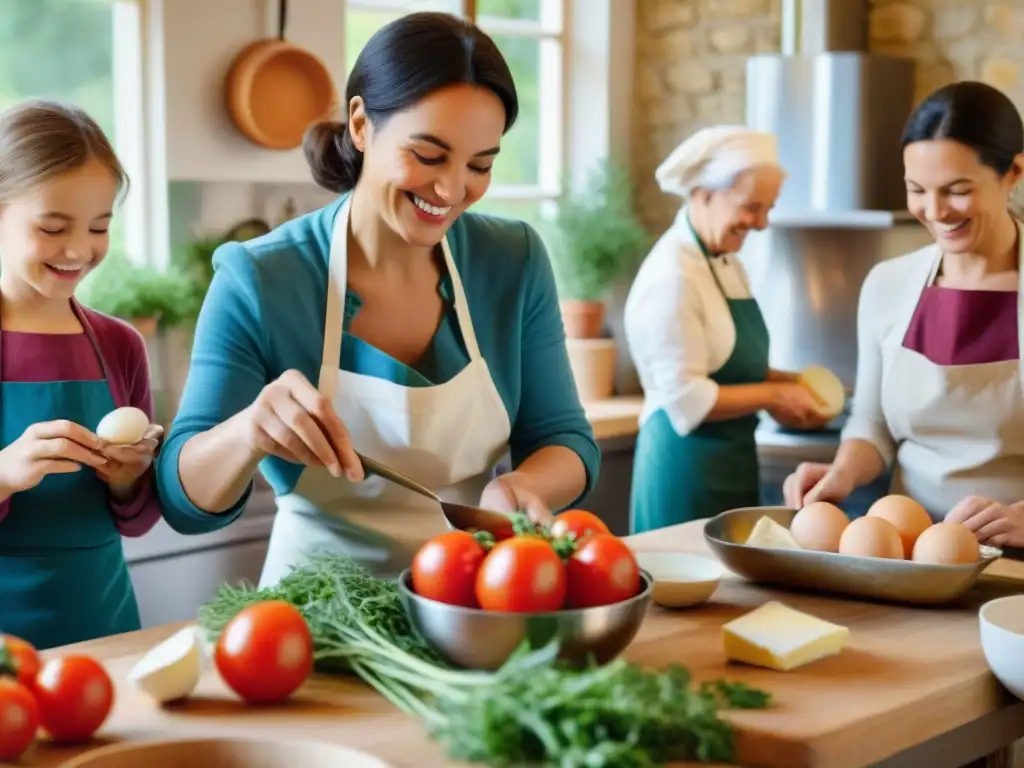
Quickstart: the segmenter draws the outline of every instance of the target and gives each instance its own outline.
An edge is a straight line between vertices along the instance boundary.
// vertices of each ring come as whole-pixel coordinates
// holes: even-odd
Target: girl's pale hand
[[[78,472],[84,465],[99,470],[109,462],[102,454],[103,443],[98,437],[84,427],[66,420],[34,423],[16,440],[0,452],[0,498],[33,488],[47,475]]]
[[[98,476],[109,486],[116,497],[128,497],[137,482],[151,466],[164,431],[163,426],[151,425],[138,443],[124,446],[109,444],[104,444],[102,451],[108,461],[106,465],[96,470]]]

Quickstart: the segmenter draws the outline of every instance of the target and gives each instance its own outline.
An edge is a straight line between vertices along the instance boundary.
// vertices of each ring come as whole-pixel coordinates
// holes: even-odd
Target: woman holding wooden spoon
[[[319,549],[352,555],[381,576],[397,576],[425,540],[448,529],[436,503],[376,476],[367,479],[353,448],[425,485],[446,500],[505,511],[525,509],[539,519],[578,500],[596,480],[600,456],[571,375],[551,266],[538,233],[523,223],[466,212],[486,192],[503,136],[516,120],[517,98],[509,68],[492,40],[473,25],[448,14],[414,13],[383,26],[362,51],[347,82],[345,123],[321,123],[308,133],[305,150],[315,181],[341,198],[254,241],[223,245],[215,255],[216,273],[199,319],[189,380],[157,469],[168,522],[180,532],[199,533],[226,525],[241,514],[258,466],[276,491],[278,508],[261,582],[272,584]],[[495,479],[493,468],[510,451],[514,471]]]

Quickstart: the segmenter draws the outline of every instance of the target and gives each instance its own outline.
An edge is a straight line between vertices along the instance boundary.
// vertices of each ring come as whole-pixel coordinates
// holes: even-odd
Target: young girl
[[[153,418],[147,358],[143,339],[130,325],[80,306],[73,297],[77,286],[106,256],[113,209],[128,180],[107,138],[93,120],[76,107],[33,100],[0,113],[0,448],[0,630],[45,648],[138,629],[140,619],[119,536],[141,536],[161,518],[150,468],[162,429],[154,426],[136,446],[117,448],[105,444],[92,432],[105,414],[120,406],[136,406]]]

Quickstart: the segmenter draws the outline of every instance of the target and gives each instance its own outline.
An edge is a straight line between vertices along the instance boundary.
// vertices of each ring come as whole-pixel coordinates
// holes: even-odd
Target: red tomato
[[[28,750],[35,738],[39,723],[39,709],[35,698],[28,688],[12,678],[2,678],[0,682],[0,761],[15,761]]]
[[[610,534],[594,534],[584,542],[567,562],[567,604],[574,608],[581,608],[612,604],[631,598],[638,593],[640,585],[640,575],[638,563],[632,551],[621,539]]]
[[[476,594],[479,605],[486,610],[509,612],[547,612],[560,610],[563,606],[566,592],[566,578],[565,567],[550,543],[538,537],[522,536],[502,541],[496,544],[485,559],[477,575]]]
[[[114,698],[114,689],[111,679],[103,666],[91,657],[71,655],[46,661],[37,676],[34,690],[39,707],[41,725],[55,741],[74,742],[87,740],[100,728],[112,709]]]
[[[313,641],[308,625],[300,612],[291,604],[277,599],[253,604],[240,611],[225,627],[216,644],[214,656],[216,666],[225,683],[244,700],[251,703],[272,703],[287,699],[306,679],[313,669]]]
[[[475,591],[476,576],[481,564],[487,556],[487,550],[472,534],[462,531],[452,531],[435,537],[422,546],[413,559],[411,571],[412,585],[415,593],[426,598],[449,604],[471,607],[477,607]]]
[[[40,668],[40,662],[36,648],[26,641],[12,635],[2,635],[0,639],[0,674],[13,671],[19,682],[31,689]]]
[[[583,510],[568,510],[555,516],[551,529],[552,536],[561,537],[570,533],[575,534],[576,541],[580,542],[586,537],[595,533],[610,533],[609,528],[596,514]]]

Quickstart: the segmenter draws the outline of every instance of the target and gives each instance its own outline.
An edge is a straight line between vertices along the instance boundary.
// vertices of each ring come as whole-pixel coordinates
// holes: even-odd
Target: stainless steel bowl
[[[831,593],[855,597],[910,604],[940,604],[955,601],[972,586],[985,568],[1002,554],[999,549],[981,546],[979,562],[965,565],[934,565],[895,559],[859,557],[828,552],[763,548],[744,544],[758,520],[765,515],[788,529],[797,511],[786,507],[752,507],[726,511],[708,520],[704,529],[704,537],[710,548],[726,567],[750,581],[800,590]]]
[[[456,606],[421,597],[413,592],[408,568],[401,575],[398,583],[401,596],[413,625],[451,663],[468,669],[497,670],[526,638],[533,647],[541,647],[557,637],[561,643],[559,658],[574,664],[584,663],[592,656],[600,665],[615,659],[634,640],[650,604],[654,580],[647,571],[641,570],[641,590],[635,597],[610,605],[545,613],[505,613]]]

